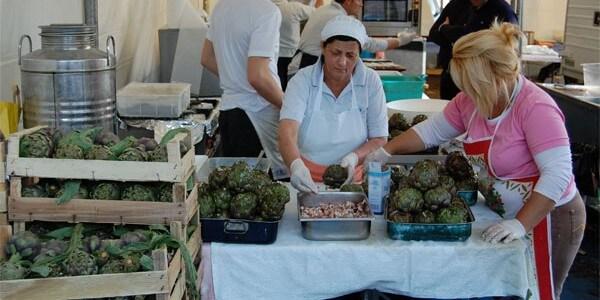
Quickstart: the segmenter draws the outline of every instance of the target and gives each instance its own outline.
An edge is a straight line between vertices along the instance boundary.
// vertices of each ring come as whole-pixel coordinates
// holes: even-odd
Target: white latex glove
[[[310,192],[317,193],[318,191],[317,185],[315,183],[312,179],[309,169],[305,165],[303,161],[299,157],[293,161],[290,167],[291,176],[290,181],[292,186],[301,192]]]
[[[363,164],[363,165],[368,167],[369,162],[379,162],[382,166],[386,164],[389,160],[391,158],[391,154],[390,154],[382,147],[381,147],[367,155]]]
[[[411,42],[417,35],[417,34],[413,32],[409,32],[403,31],[404,32],[399,32],[397,35],[397,37],[399,41],[399,46],[402,46],[407,44]]]
[[[359,160],[358,155],[354,152],[350,152],[350,153],[343,157],[341,161],[340,166],[346,168],[347,170],[348,176],[344,184],[348,184],[352,183],[354,172]]]
[[[508,243],[514,240],[519,239],[525,236],[526,232],[521,222],[516,219],[508,219],[496,224],[489,227],[483,232],[482,237],[484,241],[489,242],[495,244],[501,241]]]

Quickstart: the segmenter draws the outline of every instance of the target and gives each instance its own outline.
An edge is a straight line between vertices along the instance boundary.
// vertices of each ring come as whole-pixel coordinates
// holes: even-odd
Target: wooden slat
[[[4,250],[6,245],[7,245],[8,241],[12,235],[12,227],[9,225],[0,225],[0,261],[1,261],[5,258],[7,258]]]
[[[163,162],[104,161],[98,160],[57,159],[47,158],[27,158],[19,157],[19,135],[11,135],[8,144],[8,152],[6,169],[8,174],[14,176],[72,179],[103,180],[126,181],[150,181],[183,182],[187,179],[186,174],[193,168],[195,152],[193,145],[190,146],[188,152],[181,158],[178,141],[172,141],[167,145],[169,162]],[[189,134],[184,134],[185,140],[189,139]]]
[[[168,268],[168,264],[166,255],[166,251],[162,252],[163,253],[155,251],[152,254],[153,259],[154,263],[154,269],[159,269],[163,270]],[[155,299],[159,300],[168,299],[170,294],[170,289],[168,271],[165,277],[166,282],[164,282],[163,290],[164,290],[168,293],[164,294],[157,294]]]
[[[139,201],[107,200],[79,199],[73,199],[67,203],[61,205],[57,205],[54,198],[36,198],[32,197],[22,198],[21,194],[22,178],[14,176],[11,180],[11,195],[8,201],[8,216],[10,221],[25,221],[78,222],[149,225],[154,224],[167,224],[176,221],[188,224],[198,210],[197,195],[197,187],[195,187],[184,202],[161,202]]]
[[[0,213],[7,212],[8,208],[7,201],[7,192],[5,191],[0,191]]]
[[[186,243],[188,250],[193,258],[194,258],[199,254],[201,247],[201,242],[202,244],[201,237],[201,231],[200,224],[198,224],[196,229],[192,235],[190,237]]]
[[[21,199],[11,196],[9,199],[9,219],[16,221],[29,221],[72,222],[106,223],[119,224],[138,224],[142,225],[157,224],[167,224],[172,221],[178,221],[185,222],[186,215],[184,205],[180,203],[170,203],[142,201],[96,200],[78,199],[74,199],[65,204],[57,205],[54,198],[27,198]]]
[[[4,281],[0,281],[0,299],[6,300],[39,299],[62,299],[95,298],[113,297],[135,295],[161,294],[168,293],[166,279],[165,271],[153,271],[149,272],[145,272],[80,276],[39,279],[31,279]]]
[[[185,277],[184,273],[181,273],[177,281],[175,286],[171,292],[171,296],[167,299],[172,300],[181,300],[185,296],[186,288],[185,281]]]

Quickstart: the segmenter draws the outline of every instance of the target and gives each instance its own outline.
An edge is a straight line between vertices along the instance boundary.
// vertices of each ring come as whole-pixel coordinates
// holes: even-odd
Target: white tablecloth
[[[482,231],[500,218],[480,202],[472,208],[476,221],[473,225],[471,238],[464,242],[412,242],[392,240],[387,237],[386,224],[382,216],[377,216],[372,224],[370,237],[366,240],[335,242],[305,240],[301,234],[301,226],[298,220],[294,190],[292,200],[287,205],[275,244],[256,245],[208,243],[203,246],[203,268],[202,299],[322,299],[334,297],[366,289],[376,289],[380,291],[417,297],[438,298],[456,298],[515,295],[525,297],[529,287],[536,285],[532,281],[532,266],[527,243],[521,240],[507,244],[491,245],[480,238]]]

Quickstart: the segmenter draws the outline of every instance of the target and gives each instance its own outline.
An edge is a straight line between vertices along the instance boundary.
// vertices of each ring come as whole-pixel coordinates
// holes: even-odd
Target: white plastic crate
[[[156,118],[178,118],[190,104],[190,84],[184,83],[150,83],[132,82],[117,92],[117,109],[120,116],[129,117]]]

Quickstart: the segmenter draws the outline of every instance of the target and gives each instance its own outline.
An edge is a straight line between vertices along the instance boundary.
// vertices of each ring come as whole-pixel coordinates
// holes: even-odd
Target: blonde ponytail
[[[503,99],[509,100],[510,92],[507,88],[510,82],[515,81],[520,71],[520,61],[516,51],[518,41],[522,34],[515,25],[508,23],[499,23],[495,20],[490,29],[478,31],[464,36],[455,43],[453,49],[453,57],[450,63],[450,73],[453,80],[460,89],[472,98],[479,112],[486,117],[490,117],[498,100]]]

